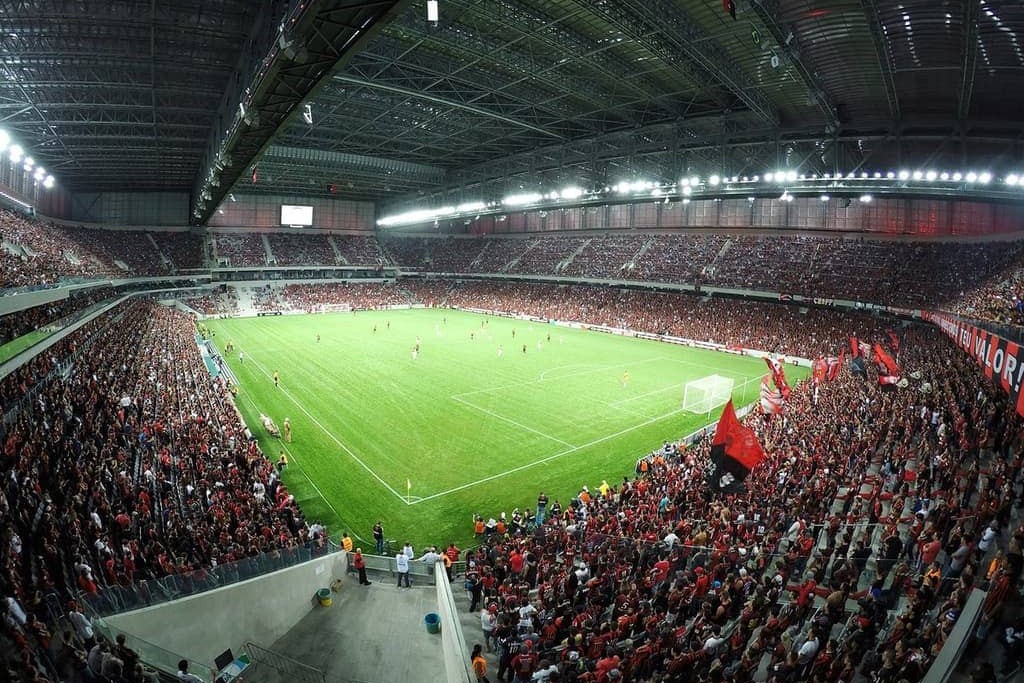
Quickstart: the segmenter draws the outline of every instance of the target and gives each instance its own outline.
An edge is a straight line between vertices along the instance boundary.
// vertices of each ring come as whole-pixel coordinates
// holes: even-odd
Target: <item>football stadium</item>
[[[1009,0],[30,0],[0,3],[0,328],[2,681],[34,683],[1002,683],[1024,680],[1024,57],[1024,4]]]

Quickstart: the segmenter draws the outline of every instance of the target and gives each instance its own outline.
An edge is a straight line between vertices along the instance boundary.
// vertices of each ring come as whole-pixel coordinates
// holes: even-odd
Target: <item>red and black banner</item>
[[[922,317],[936,325],[962,349],[972,357],[983,370],[985,375],[1009,394],[1018,414],[1024,416],[1024,394],[1021,390],[1024,379],[1024,347],[978,327],[949,315],[922,311]]]
[[[731,398],[724,408],[716,429],[711,448],[711,459],[714,466],[708,481],[709,488],[713,491],[723,493],[737,493],[744,490],[744,481],[750,471],[766,457],[763,448],[752,430],[738,421]]]

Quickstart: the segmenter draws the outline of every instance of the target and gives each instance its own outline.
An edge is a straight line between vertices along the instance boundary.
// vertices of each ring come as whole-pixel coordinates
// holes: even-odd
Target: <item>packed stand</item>
[[[311,533],[274,468],[248,434],[225,386],[211,377],[199,354],[194,326],[186,314],[145,301],[136,301],[103,315],[89,331],[79,334],[56,355],[62,365],[70,359],[70,370],[48,380],[7,427],[2,475],[0,545],[6,549],[0,582],[8,613],[3,626],[4,643],[19,653],[17,675],[32,681],[42,653],[49,652],[63,679],[78,680],[86,663],[83,654],[92,645],[93,633],[82,613],[147,604],[170,585],[183,592],[257,573],[270,558],[301,548],[321,548],[326,541],[321,527]],[[66,611],[73,633],[52,638],[44,624],[54,607]]]
[[[225,287],[204,295],[187,297],[183,300],[188,306],[205,315],[214,316],[228,316],[237,314],[239,304],[237,289],[233,287]]]
[[[87,242],[93,249],[101,253],[104,261],[123,265],[127,268],[121,270],[121,275],[152,276],[167,275],[170,271],[169,266],[162,260],[159,252],[150,239],[147,232],[134,230],[89,230],[82,228],[77,230],[77,238],[81,241]],[[67,232],[72,229],[64,228]]]
[[[227,259],[232,267],[260,267],[266,265],[266,253],[261,234],[237,234],[225,235],[221,234],[214,236],[215,252],[218,259]]]
[[[387,264],[386,256],[375,236],[353,235],[338,235],[331,236],[345,262],[349,265],[356,266],[368,266],[379,267]]]
[[[853,333],[865,335],[883,332],[884,322],[867,315],[829,309],[809,308],[805,314],[792,306],[718,298],[703,299],[692,295],[595,286],[484,282],[452,283],[440,299],[442,305],[490,310],[507,314],[523,314],[545,319],[582,322],[721,344],[731,348],[750,348],[788,354],[837,355]]]
[[[638,463],[636,479],[586,486],[564,503],[542,494],[505,518],[475,521],[480,547],[466,553],[465,586],[472,614],[479,612],[483,643],[496,654],[499,680],[547,680],[561,683],[714,682],[828,683],[861,680],[916,683],[922,679],[956,623],[973,586],[989,587],[981,621],[998,619],[1018,584],[1024,562],[1024,527],[1010,525],[1010,509],[1019,499],[1021,421],[991,382],[932,328],[906,333],[900,363],[915,376],[913,387],[886,392],[873,380],[846,373],[818,388],[806,381],[792,391],[783,416],[754,415],[748,418],[769,456],[748,475],[744,494],[713,496],[705,483],[711,465],[708,439],[686,449],[669,444]],[[982,649],[988,636],[980,633],[974,647]]]
[[[544,237],[534,241],[518,260],[515,266],[516,273],[543,275],[560,274],[562,264],[575,254],[575,252],[589,242],[588,238],[572,236],[558,236],[554,237]]]
[[[110,298],[113,294],[112,289],[108,287],[100,287],[84,291],[72,292],[68,298],[8,314],[0,317],[0,345],[5,344],[19,337],[55,324],[88,308],[97,302]]]
[[[253,288],[251,292],[251,298],[253,309],[258,312],[279,311],[283,310],[287,307],[281,298],[281,289],[269,284]]]
[[[159,231],[150,233],[161,253],[169,259],[174,272],[188,270],[188,271],[202,269],[204,265],[203,239],[200,235],[187,231]]]
[[[715,260],[729,239],[726,235],[711,233],[691,233],[689,234],[669,234],[656,236],[631,270],[632,274],[629,278],[635,280],[697,284],[707,280],[705,272],[713,267]]]
[[[281,299],[288,309],[309,312],[321,312],[335,310],[366,310],[398,305],[408,305],[410,300],[404,291],[392,283],[378,283],[342,282],[344,283],[292,284],[286,285],[281,291]]]
[[[0,250],[0,288],[55,286],[64,278],[101,277],[114,276],[121,271],[91,248],[76,241],[77,236],[57,226],[45,224],[40,221],[6,209],[0,209],[0,239],[4,243]]]
[[[276,264],[282,266],[327,265],[337,265],[338,261],[326,235],[320,234],[305,234],[299,235],[274,233],[268,236]]]
[[[585,246],[559,274],[561,275],[591,278],[620,279],[633,277],[629,266],[637,254],[649,240],[654,240],[654,236],[642,235],[612,236],[588,239]]]

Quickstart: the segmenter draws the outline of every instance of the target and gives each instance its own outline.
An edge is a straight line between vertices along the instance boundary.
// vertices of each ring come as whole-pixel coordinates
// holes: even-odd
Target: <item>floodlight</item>
[[[918,170],[915,170],[912,176],[914,180],[918,180],[918,181],[922,179],[924,175],[922,171]]]
[[[910,176],[910,175],[909,171],[905,170],[900,170],[898,176],[900,180],[907,180]]]
[[[737,183],[738,181],[738,177],[736,176],[732,176],[730,182],[733,183]],[[744,179],[745,181],[745,178]]]
[[[895,177],[895,173],[892,171],[890,171],[886,173],[886,178],[889,179],[894,179]]]
[[[19,145],[15,144],[10,147],[9,153],[9,157],[11,162],[16,163],[20,162],[23,156],[23,148]]]
[[[956,182],[959,182],[962,178],[962,176],[960,172],[954,172],[952,176],[952,180]]]
[[[872,195],[868,194],[864,194],[859,197],[859,201],[863,203],[870,203],[872,200]]]
[[[820,201],[825,202],[829,201],[830,198],[828,194],[824,194],[819,197]]]
[[[461,204],[456,207],[456,213],[463,213],[480,211],[485,209],[486,205],[482,202],[476,201],[478,202],[469,202]]]
[[[427,0],[427,22],[437,23],[439,20],[439,5],[438,0]]]
[[[519,205],[532,204],[541,201],[543,197],[540,193],[523,193],[525,194],[511,195],[506,197],[502,200],[505,205]]]
[[[881,177],[881,173],[879,172],[875,172],[874,174],[874,178],[876,179],[880,179]]]
[[[719,185],[720,181],[720,177],[717,175],[712,174],[709,178],[709,183],[711,186],[715,186]]]
[[[689,204],[691,199],[685,198],[683,199],[682,200],[682,204]]]
[[[41,167],[37,167],[33,176],[36,181],[42,181],[46,175],[45,170]]]
[[[926,180],[931,181],[935,181],[937,177],[937,172],[933,170],[930,170],[925,173]]]
[[[682,178],[680,181],[680,185],[685,187],[690,185],[690,179],[688,178]]]
[[[791,182],[796,180],[797,178],[797,173],[795,170],[791,170],[786,173],[786,180],[790,181]]]
[[[692,193],[692,189],[691,187],[687,185],[682,188],[682,193],[684,196],[688,196]]]
[[[966,178],[967,182],[972,183],[976,182],[978,179],[978,175],[974,172],[973,171],[967,173]]]
[[[700,178],[697,176],[691,176],[689,180],[690,180],[691,187],[692,186],[698,186],[700,183]]]
[[[992,178],[992,174],[986,171],[978,174],[978,181],[982,184],[988,184]]]
[[[24,164],[23,166],[25,171],[31,171],[35,164],[33,157],[26,157],[24,160]]]
[[[1019,182],[1019,175],[1011,173],[1005,179],[1005,184],[1012,186],[1016,186]]]
[[[940,180],[945,181],[949,180],[949,176],[948,172],[944,172],[940,173],[939,178]]]
[[[583,190],[581,188],[573,186],[564,188],[561,192],[561,198],[570,200],[579,198],[583,194]]]
[[[769,172],[765,174],[764,178],[766,182],[772,182],[774,178],[774,174],[771,172]]]
[[[860,179],[867,179],[869,176],[870,175],[866,172],[862,172],[860,177],[862,178]]]
[[[754,182],[758,182],[760,179],[758,175],[756,175],[752,177],[752,181]]]
[[[44,187],[48,189],[53,187],[54,183],[54,177],[51,175],[47,176],[43,183]]]
[[[660,187],[656,187],[652,189],[651,194],[656,197],[661,196],[662,192],[662,191]]]

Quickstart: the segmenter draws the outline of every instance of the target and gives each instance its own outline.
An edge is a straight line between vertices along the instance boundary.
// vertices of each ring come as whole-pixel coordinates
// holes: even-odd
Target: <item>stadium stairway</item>
[[[554,270],[557,274],[564,271],[570,266],[577,256],[578,256],[592,243],[593,238],[584,240],[576,250],[568,257],[556,265]]]
[[[348,261],[344,257],[335,240],[333,235],[328,235],[327,240],[334,254],[336,263],[343,265],[349,265]]]
[[[262,234],[261,239],[265,253],[266,265],[276,265],[276,260],[267,234]]]

